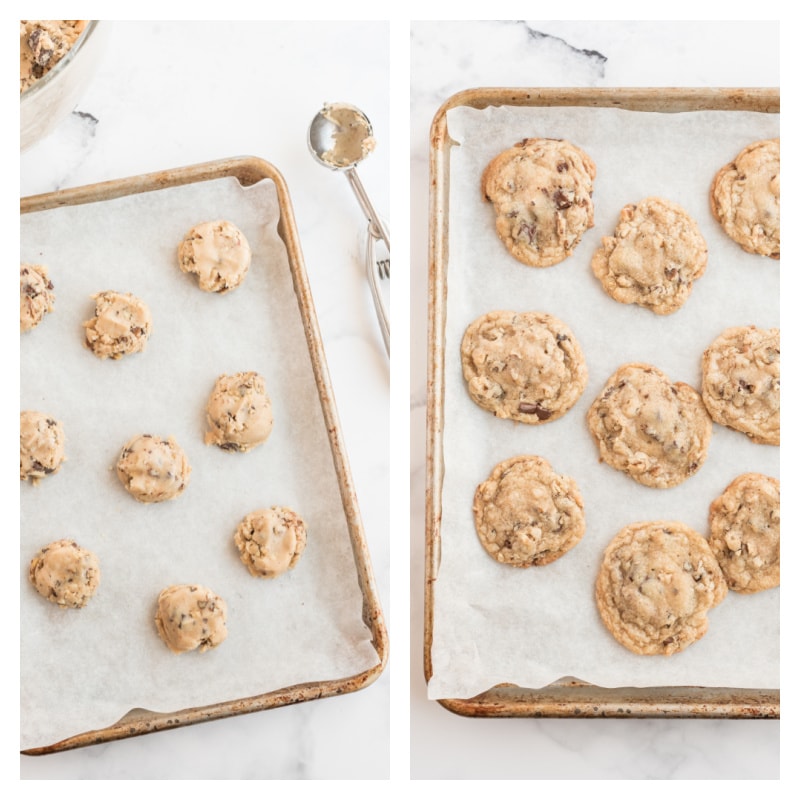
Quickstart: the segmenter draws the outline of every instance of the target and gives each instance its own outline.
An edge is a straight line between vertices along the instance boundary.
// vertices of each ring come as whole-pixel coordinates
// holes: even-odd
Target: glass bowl
[[[54,131],[61,121],[73,111],[94,74],[104,51],[108,33],[109,23],[91,19],[84,30],[66,54],[42,77],[20,94],[20,148],[22,152]]]

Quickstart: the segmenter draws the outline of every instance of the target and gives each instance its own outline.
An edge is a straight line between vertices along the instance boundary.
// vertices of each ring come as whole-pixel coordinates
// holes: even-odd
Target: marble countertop
[[[410,344],[411,394],[411,711],[410,760],[412,778],[663,779],[775,779],[779,773],[779,721],[690,720],[476,719],[457,716],[427,698],[423,670],[425,426],[426,378],[426,328],[420,323],[427,313],[427,214],[429,130],[435,112],[450,97],[463,89],[510,86],[595,87],[646,86],[753,87],[778,85],[778,23],[695,22],[453,21],[411,23],[411,320]]]
[[[290,193],[353,478],[383,610],[389,625],[389,368],[364,275],[365,219],[345,176],[323,168],[312,159],[305,140],[309,122],[325,102],[347,102],[362,108],[373,124],[378,147],[357,169],[375,209],[390,220],[389,169],[389,24],[374,22],[313,23],[137,21],[111,23],[109,46],[101,66],[76,109],[53,134],[22,154],[20,168],[22,196],[243,155],[257,156],[271,162],[284,176]],[[389,667],[371,686],[349,694],[42,757],[20,757],[20,774],[23,779],[157,779],[266,779],[385,778],[389,771]]]

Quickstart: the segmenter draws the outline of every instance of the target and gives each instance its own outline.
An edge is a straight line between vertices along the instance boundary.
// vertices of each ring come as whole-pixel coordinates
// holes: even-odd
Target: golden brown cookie
[[[678,310],[686,301],[691,293],[694,281],[703,275],[707,262],[707,245],[695,221],[679,204],[657,197],[648,197],[638,203],[626,205],[622,210],[613,236],[603,237],[601,247],[595,252],[591,264],[592,269],[607,294],[619,303],[640,305],[660,315],[670,314]]]
[[[744,433],[755,443],[776,445],[780,444],[780,332],[778,328],[762,329],[755,326],[730,327],[721,333],[704,352],[702,360],[702,398],[711,417],[717,423]]]
[[[707,612],[723,600],[729,588],[705,538],[681,522],[636,522],[622,529],[606,548],[596,582],[595,594],[598,611],[604,624],[618,642],[634,653],[644,655],[669,655],[682,651],[705,634],[708,627]]]
[[[675,486],[695,474],[705,461],[712,433],[712,423],[699,394],[689,385],[679,382],[673,383],[666,374],[652,365],[641,363],[630,363],[622,366],[613,374],[589,409],[587,417],[589,428],[599,448],[600,460],[621,471],[645,486],[663,488]]]
[[[53,311],[55,304],[55,296],[53,284],[49,277],[47,267],[43,265],[20,263],[20,332],[26,332],[38,326],[42,321],[46,314]]]
[[[596,168],[594,162],[584,151],[567,141],[558,139],[537,138],[524,140],[496,156],[484,170],[481,185],[483,197],[494,204],[497,233],[511,254],[518,260],[530,266],[545,267],[559,263],[572,254],[584,232],[594,225],[592,194]]]
[[[100,583],[100,571],[99,562],[95,554],[81,547],[74,540],[62,539],[53,542],[42,548],[32,560],[29,567],[29,580],[41,596],[63,608],[82,608],[95,593]]]
[[[562,416],[576,403],[586,386],[588,375],[582,351],[572,331],[558,318],[542,312],[493,311],[479,317],[468,326],[461,343],[462,370],[470,397],[481,407],[498,417],[535,425],[555,420]]]
[[[730,589],[743,593],[753,593],[780,586],[780,484],[777,479],[758,473],[745,473],[734,479],[719,497],[712,502],[709,512],[710,537],[709,544],[724,574]]]
[[[234,538],[242,562],[253,576],[264,578],[274,578],[294,568],[306,548],[307,534],[305,521],[291,508],[275,506],[251,513],[244,518],[235,531]]]
[[[159,594],[155,619],[156,628],[160,637],[172,652],[177,654],[195,650],[202,652],[215,648],[225,640],[228,632],[226,627],[227,607],[225,601],[209,588],[195,584],[183,584],[167,587]]]
[[[538,456],[516,456],[496,465],[488,479],[477,487],[474,498],[473,510],[476,529],[481,543],[489,554],[500,563],[518,567],[542,566],[551,563],[562,556],[580,541],[585,531],[585,522],[582,498],[575,481],[570,477],[557,474],[546,460]]]
[[[711,211],[727,235],[747,252],[780,259],[780,139],[771,139],[752,143],[743,149],[733,161],[721,168],[715,177],[711,187],[710,200]]]

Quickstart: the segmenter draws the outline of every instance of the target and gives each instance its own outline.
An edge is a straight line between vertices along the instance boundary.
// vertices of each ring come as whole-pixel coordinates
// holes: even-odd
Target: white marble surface
[[[389,369],[362,268],[366,222],[344,175],[326,170],[313,161],[306,144],[307,125],[325,102],[349,102],[363,109],[373,123],[378,147],[357,170],[376,209],[389,219],[389,32],[388,23],[174,22],[114,22],[107,58],[76,110],[52,135],[21,155],[20,196],[242,155],[254,155],[274,163],[289,186],[355,486],[385,615],[389,619],[389,450],[388,445]],[[262,779],[387,778],[389,771],[389,669],[373,685],[351,694],[43,757],[20,757],[20,776],[24,779],[80,778],[85,779]]]
[[[427,698],[422,666],[425,450],[425,325],[427,294],[427,214],[429,127],[436,110],[448,98],[462,89],[496,86],[574,86],[597,87],[634,86],[774,86],[778,84],[778,23],[482,21],[478,22],[412,22],[411,27],[411,256],[412,270],[410,355],[411,379],[411,690],[411,773],[413,778],[664,779],[777,779],[779,772],[779,721],[646,720],[483,720],[458,717]]]

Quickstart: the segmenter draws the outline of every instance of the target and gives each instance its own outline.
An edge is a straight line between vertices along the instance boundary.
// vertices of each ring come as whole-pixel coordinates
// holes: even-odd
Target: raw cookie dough
[[[719,497],[712,501],[709,512],[709,544],[724,574],[730,589],[743,593],[753,593],[780,586],[780,484],[777,479],[758,473],[746,473],[734,479]]]
[[[728,588],[723,575],[706,541],[701,535],[681,522],[636,522],[622,529],[606,548],[596,583],[596,602],[602,621],[617,641],[634,653],[644,655],[669,655],[682,651],[705,634],[708,627],[707,612],[725,598]]]
[[[65,437],[62,423],[41,412],[28,410],[20,413],[20,479],[36,484],[44,477],[58,471],[65,459]]]
[[[53,311],[54,307],[55,297],[53,284],[49,278],[47,267],[43,265],[20,263],[20,332],[26,332],[38,326],[46,314]]]
[[[172,585],[162,590],[158,597],[155,623],[159,635],[172,652],[177,654],[194,650],[202,652],[216,647],[227,638],[226,618],[227,614],[227,606],[224,600],[206,587],[194,584]]]
[[[185,273],[193,274],[197,277],[198,287],[205,291],[223,294],[239,286],[248,272],[251,261],[251,249],[244,235],[233,223],[223,220],[218,220],[199,224],[192,228],[185,236],[178,249],[178,258],[180,269]]]
[[[754,326],[728,328],[704,351],[702,362],[702,398],[712,419],[718,423],[744,433],[755,443],[776,445],[780,444],[780,332],[779,328],[763,329]]]
[[[113,291],[105,291],[91,296],[96,303],[95,316],[83,323],[86,346],[100,359],[110,358],[115,360],[127,355],[143,351],[146,345],[152,330],[152,318],[148,308],[141,299],[129,293],[121,293]]]
[[[20,20],[20,94],[41,78],[59,62],[73,46],[86,27],[87,20]]]
[[[207,404],[207,421],[209,429],[205,435],[205,444],[214,444],[225,450],[247,452],[267,440],[273,427],[273,418],[270,398],[266,391],[264,378],[260,374],[251,371],[219,376],[214,386]]]
[[[191,468],[184,452],[172,437],[164,439],[146,433],[130,440],[123,449],[116,465],[116,473],[123,486],[135,499],[143,503],[153,503],[173,499],[180,495],[188,484],[191,472]]]
[[[601,460],[647,487],[662,488],[675,486],[697,472],[706,459],[713,425],[699,394],[689,385],[679,382],[673,383],[664,372],[648,364],[630,363],[622,366],[613,374],[589,409],[587,417],[589,428],[598,446]]]
[[[477,533],[484,548],[498,562],[517,567],[541,566],[551,563],[562,556],[579,542],[585,531],[583,501],[575,481],[570,477],[556,474],[547,460],[538,456],[516,456],[496,465],[488,479],[477,487],[474,498],[473,511]]]
[[[727,235],[747,252],[780,259],[780,139],[772,139],[753,143],[744,148],[733,161],[720,169],[713,181],[710,193],[711,211]]]
[[[638,203],[626,205],[622,210],[613,236],[602,238],[602,244],[592,258],[591,267],[606,293],[620,303],[640,305],[660,315],[672,314],[683,305],[692,291],[693,281],[702,276],[707,265],[707,246],[696,222],[685,210],[675,203],[658,197],[649,197]]]
[[[95,554],[81,547],[74,540],[62,539],[43,547],[31,561],[29,569],[29,578],[36,590],[41,596],[63,608],[82,608],[95,593],[100,583],[100,571],[99,562]]]
[[[481,407],[500,417],[534,425],[555,420],[562,416],[575,404],[586,387],[588,375],[583,353],[571,330],[558,318],[542,312],[493,311],[478,318],[468,326],[461,343],[462,370],[470,397]]]
[[[307,533],[304,520],[290,508],[275,506],[254,512],[246,516],[235,530],[234,541],[239,551],[241,560],[254,577],[273,578],[295,567],[306,546]]]
[[[583,151],[565,140],[537,138],[524,140],[495,157],[486,168],[482,176],[481,189],[483,197],[494,204],[497,233],[511,254],[518,260],[530,266],[545,267],[559,263],[572,254],[584,232],[594,225],[592,194],[596,168],[592,159]]]

